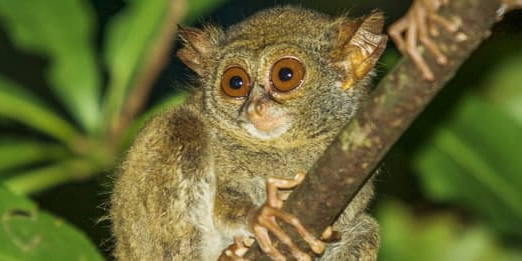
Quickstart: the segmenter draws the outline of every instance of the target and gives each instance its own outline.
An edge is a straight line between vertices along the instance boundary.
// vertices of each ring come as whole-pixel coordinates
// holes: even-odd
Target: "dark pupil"
[[[289,68],[285,68],[287,67],[283,68],[279,71],[279,79],[282,81],[288,81],[292,79],[293,75],[293,71]]]
[[[238,76],[235,76],[230,79],[230,87],[233,89],[240,89],[242,87],[244,83],[242,78]]]

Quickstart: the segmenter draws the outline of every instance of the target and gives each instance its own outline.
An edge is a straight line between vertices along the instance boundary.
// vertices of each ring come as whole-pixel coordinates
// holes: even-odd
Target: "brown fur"
[[[311,11],[293,7],[281,7],[263,11],[226,31],[211,27],[204,29],[182,29],[181,33],[185,46],[178,54],[187,65],[199,74],[201,87],[185,105],[162,114],[151,121],[141,133],[130,150],[117,179],[112,197],[111,219],[117,243],[114,255],[120,260],[215,260],[222,250],[231,243],[234,235],[250,235],[250,217],[265,200],[265,181],[268,176],[291,177],[300,172],[306,172],[357,110],[367,91],[366,84],[368,76],[363,79],[353,79],[354,70],[362,68],[369,71],[380,55],[383,38],[375,44],[375,53],[364,53],[354,40],[361,36],[356,29],[361,27],[362,20],[353,21],[343,17],[337,19]],[[303,85],[288,98],[270,105],[283,107],[291,116],[292,126],[278,137],[271,139],[256,138],[245,131],[239,123],[245,120],[243,110],[248,99],[231,99],[222,93],[219,86],[222,72],[229,64],[240,64],[249,70],[257,92],[269,83],[265,77],[267,71],[276,59],[286,55],[300,56],[307,70]],[[376,222],[363,212],[372,196],[372,186],[367,184],[335,224],[335,228],[343,233],[343,240],[329,247],[322,260],[375,260],[379,242]],[[370,18],[382,25],[382,16],[375,14]],[[356,48],[359,52],[356,60],[347,48]],[[354,84],[345,90],[340,87],[350,81]],[[369,32],[382,37],[373,27]]]

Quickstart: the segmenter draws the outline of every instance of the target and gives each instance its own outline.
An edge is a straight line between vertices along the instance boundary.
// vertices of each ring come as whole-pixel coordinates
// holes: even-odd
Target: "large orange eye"
[[[271,73],[271,80],[274,87],[278,90],[282,92],[286,92],[291,90],[301,85],[304,79],[305,71],[303,64],[295,58],[283,58],[275,63],[272,68]]]
[[[226,70],[222,76],[221,87],[224,93],[229,96],[234,97],[247,97],[251,87],[250,84],[250,79],[247,73],[243,68],[235,66],[236,67],[231,67]]]

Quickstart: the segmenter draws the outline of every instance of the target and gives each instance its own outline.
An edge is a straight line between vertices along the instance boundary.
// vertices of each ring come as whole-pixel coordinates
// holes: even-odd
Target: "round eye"
[[[292,58],[283,58],[275,63],[272,68],[271,73],[271,80],[274,87],[278,90],[282,92],[286,92],[291,90],[301,85],[303,81],[304,77],[305,71],[304,67],[302,63],[296,59]]]
[[[226,70],[222,76],[221,87],[224,93],[229,96],[234,97],[246,97],[250,90],[250,79],[246,71],[240,67],[231,67]]]

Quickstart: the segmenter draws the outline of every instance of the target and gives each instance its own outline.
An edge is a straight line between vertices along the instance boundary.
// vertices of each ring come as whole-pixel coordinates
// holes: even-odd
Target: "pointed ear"
[[[373,68],[386,47],[387,37],[382,31],[384,23],[384,17],[382,12],[374,12],[368,16],[354,20],[349,20],[343,18],[337,22],[337,36],[334,40],[334,48],[332,52],[332,57],[335,63],[346,71],[347,75],[342,87],[345,91],[355,85],[358,81],[366,77]]]
[[[222,33],[220,29],[212,27],[208,27],[204,29],[190,28],[186,28],[179,26],[178,32],[184,46],[177,52],[177,55],[184,64],[200,75],[204,73],[208,64],[208,60],[215,49],[218,41]]]

